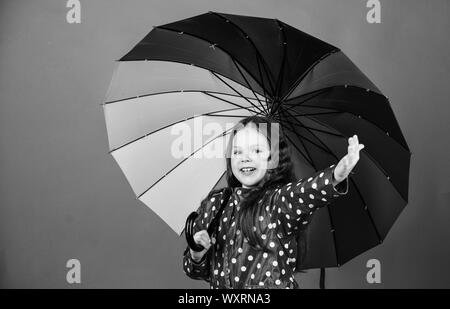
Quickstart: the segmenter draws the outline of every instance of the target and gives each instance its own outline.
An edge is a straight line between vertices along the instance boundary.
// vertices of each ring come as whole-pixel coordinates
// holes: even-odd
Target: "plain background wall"
[[[327,270],[327,288],[407,288],[450,287],[450,162],[449,123],[450,47],[447,33],[450,28],[450,0],[381,0],[381,24],[366,23],[366,0],[230,0],[226,1],[162,0],[81,0],[81,24],[67,24],[66,19],[66,0],[0,0],[0,288],[209,288],[206,283],[189,279],[182,271],[181,260],[185,242],[141,202],[136,200],[122,172],[108,152],[106,129],[101,104],[113,73],[114,63],[150,31],[152,27],[210,11],[276,18],[341,48],[388,97],[412,152],[410,179],[410,201],[383,244],[354,259],[340,268]],[[80,259],[82,283],[76,286],[66,283],[66,261],[72,258]],[[380,259],[382,284],[371,285],[366,282],[366,262],[372,258]],[[318,288],[318,271],[296,276],[302,287]]]

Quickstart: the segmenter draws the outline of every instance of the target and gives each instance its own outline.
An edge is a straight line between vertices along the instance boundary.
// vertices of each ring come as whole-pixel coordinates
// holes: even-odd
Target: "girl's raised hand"
[[[347,178],[350,173],[358,161],[359,159],[359,151],[363,149],[364,145],[359,143],[357,135],[355,135],[348,139],[349,144],[348,149],[348,154],[343,157],[339,162],[336,167],[334,171],[334,175],[336,182],[340,182]]]

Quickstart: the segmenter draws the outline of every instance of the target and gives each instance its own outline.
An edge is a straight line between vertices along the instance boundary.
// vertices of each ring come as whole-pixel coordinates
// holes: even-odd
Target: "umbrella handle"
[[[190,248],[194,251],[199,252],[205,249],[202,245],[195,243],[193,236],[193,225],[196,219],[199,215],[195,210],[187,217],[185,227],[185,236],[188,244]],[[208,235],[211,236],[215,231],[225,206],[227,204],[230,197],[232,193],[232,189],[226,188],[223,192],[223,200],[221,204],[220,208],[217,213],[213,219],[210,223],[207,229]]]
[[[199,252],[205,249],[202,245],[195,243],[193,236],[193,224],[195,220],[198,216],[199,215],[198,213],[194,211],[187,217],[185,225],[185,234],[186,240],[189,246],[193,251],[198,252]]]

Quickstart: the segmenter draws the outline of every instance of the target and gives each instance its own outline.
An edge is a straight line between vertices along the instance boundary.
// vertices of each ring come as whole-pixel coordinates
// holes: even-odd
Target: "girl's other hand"
[[[359,151],[363,149],[364,145],[359,143],[357,135],[355,135],[348,139],[349,144],[348,149],[348,154],[343,157],[339,162],[336,167],[334,171],[334,175],[335,179],[338,183],[346,179],[358,161],[359,159]]]
[[[193,251],[191,248],[190,251],[191,256],[195,262],[199,262],[207,251],[208,251],[211,245],[211,241],[208,233],[206,230],[202,230],[194,234],[193,238],[195,243],[202,245],[205,249],[199,252]]]

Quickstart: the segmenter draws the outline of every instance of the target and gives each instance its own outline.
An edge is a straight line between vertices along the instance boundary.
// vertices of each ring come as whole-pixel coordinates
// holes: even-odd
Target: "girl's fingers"
[[[210,244],[207,240],[203,239],[202,240],[201,238],[200,243],[205,249],[208,249],[210,245]]]
[[[359,151],[365,148],[364,144],[359,144],[358,136],[356,134],[349,138],[348,139],[349,144],[348,147],[348,154],[343,157],[342,162],[342,169],[343,173],[350,173],[358,161],[359,159]]]
[[[197,243],[202,245],[203,247],[208,248],[211,244],[210,238],[206,230],[204,230],[197,232],[194,236],[194,241]]]
[[[194,237],[194,242],[198,244],[200,243],[200,238],[201,238],[199,234],[195,234]]]
[[[208,243],[209,241],[209,237],[204,235],[205,234],[199,234],[197,237],[198,241],[202,242],[202,244],[204,243]]]
[[[205,241],[205,242],[209,243],[211,242],[208,232],[207,234],[206,230],[202,236]]]
[[[196,235],[203,237],[208,237],[209,239],[209,235],[207,231],[206,230],[202,230],[196,233]]]
[[[364,148],[364,146],[363,144],[359,144],[358,136],[355,133],[355,135],[349,138],[349,142],[348,151],[350,153],[356,153]]]
[[[201,245],[206,248],[208,245],[206,241],[202,238],[201,237],[200,235],[199,238],[198,236],[196,240],[194,237],[194,239],[196,243]]]
[[[210,237],[209,239],[209,235],[202,235],[202,239],[207,246],[209,246],[211,242]]]

